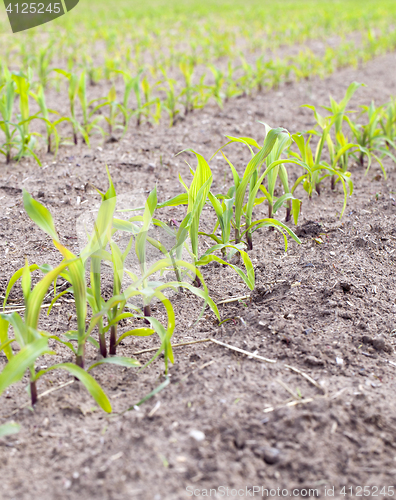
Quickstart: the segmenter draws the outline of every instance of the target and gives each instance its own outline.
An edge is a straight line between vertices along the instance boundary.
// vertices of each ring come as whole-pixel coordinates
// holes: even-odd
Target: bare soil
[[[325,185],[320,196],[309,202],[302,190],[303,208],[297,231],[303,244],[291,243],[286,255],[280,234],[261,229],[254,234],[254,248],[250,253],[255,266],[257,286],[252,294],[229,268],[210,266],[202,270],[214,301],[249,295],[247,299],[219,306],[222,319],[231,319],[219,327],[210,312],[195,326],[201,304],[187,293],[172,298],[178,318],[173,343],[212,338],[277,361],[272,365],[209,342],[174,348],[175,363],[170,369],[170,385],[136,410],[122,413],[163,381],[163,358],[141,372],[108,366],[96,368],[94,374],[111,399],[115,414],[104,415],[77,381],[41,398],[34,410],[22,406],[27,403],[26,380],[13,386],[1,397],[0,424],[13,419],[23,427],[18,435],[0,439],[1,498],[5,500],[99,499],[120,500],[128,499],[181,500],[204,492],[217,487],[241,488],[317,489],[322,499],[327,488],[335,487],[334,498],[352,498],[360,492],[357,486],[370,486],[368,498],[387,498],[380,488],[395,485],[396,469],[396,335],[396,280],[395,276],[396,240],[395,165],[386,161],[388,180],[384,180],[375,164],[365,177],[362,167],[351,166],[355,190],[341,221],[339,217],[343,198],[340,188],[334,193]],[[157,181],[160,201],[182,192],[177,173],[188,179],[187,157],[173,155],[189,147],[209,158],[225,141],[224,135],[263,137],[263,127],[257,120],[295,132],[313,127],[311,111],[298,107],[303,104],[327,105],[329,93],[338,101],[353,80],[368,85],[357,92],[350,108],[375,100],[378,106],[396,94],[394,74],[396,58],[394,53],[375,60],[357,70],[345,69],[324,80],[318,79],[285,86],[273,92],[228,101],[222,110],[214,105],[189,115],[172,129],[145,125],[130,132],[123,140],[90,149],[83,145],[61,148],[58,157],[44,156],[42,169],[29,159],[0,168],[0,296],[13,272],[24,265],[25,255],[31,263],[58,263],[61,259],[48,238],[29,220],[23,210],[21,191],[24,187],[52,211],[60,235],[71,248],[77,251],[76,221],[80,215],[94,207],[99,197],[90,184],[106,190],[108,164],[118,194],[134,193],[146,196]],[[73,305],[65,301],[46,318],[43,312],[43,328],[54,333],[68,330],[75,320]],[[126,340],[118,354],[132,357],[137,351],[159,345],[157,338]],[[232,181],[224,161],[216,158],[212,163],[216,193]],[[71,380],[64,372],[53,372],[39,382],[40,393]],[[250,153],[236,146],[229,149],[229,156],[241,172]],[[72,360],[70,352],[56,345],[56,356],[42,358],[43,365]],[[213,219],[206,210],[202,218],[202,229],[210,229]],[[183,216],[181,209],[175,209],[165,215],[179,222]],[[18,304],[22,297],[17,287],[10,298]],[[260,205],[255,216],[264,218],[267,207]],[[94,360],[98,354],[90,347],[86,359]],[[142,363],[150,359],[150,353],[136,355]],[[343,487],[353,488],[353,495],[342,496]],[[154,313],[164,318],[160,306]],[[0,369],[5,365],[5,358],[0,356]],[[321,234],[322,245],[313,240]],[[291,179],[298,173],[291,168]]]

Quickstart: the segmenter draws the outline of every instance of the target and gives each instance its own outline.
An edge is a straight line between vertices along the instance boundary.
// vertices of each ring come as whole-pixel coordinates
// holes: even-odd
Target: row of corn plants
[[[117,196],[113,182],[108,171],[109,187],[105,194],[99,191],[101,202],[88,242],[77,255],[62,243],[50,212],[27,192],[23,193],[24,207],[28,215],[51,239],[61,258],[57,267],[27,263],[10,278],[0,318],[0,351],[4,352],[7,362],[0,375],[0,395],[11,385],[21,380],[27,372],[32,406],[38,401],[37,381],[52,370],[65,370],[81,381],[100,407],[107,412],[111,411],[111,402],[92,374],[99,365],[109,363],[133,369],[140,366],[136,360],[119,354],[121,343],[127,337],[158,336],[159,347],[153,358],[140,369],[146,368],[163,352],[166,374],[170,363],[174,362],[171,340],[176,327],[176,316],[170,294],[187,291],[203,302],[200,318],[207,307],[221,320],[216,304],[211,298],[201,269],[215,261],[232,270],[251,291],[255,286],[254,269],[248,252],[253,248],[255,231],[264,226],[283,234],[286,251],[289,238],[300,244],[290,225],[297,224],[302,202],[296,191],[302,185],[309,199],[322,192],[321,187],[327,177],[332,190],[340,183],[344,194],[343,213],[353,186],[349,168],[352,162],[370,167],[372,160],[377,161],[386,177],[383,160],[386,156],[396,161],[394,154],[396,129],[394,102],[384,110],[371,105],[361,110],[370,117],[369,125],[358,125],[353,121],[347,108],[350,100],[361,84],[354,82],[349,87],[344,98],[339,103],[330,98],[330,106],[324,106],[326,116],[321,115],[316,108],[309,106],[317,123],[315,128],[304,133],[290,134],[284,127],[272,128],[264,124],[265,137],[262,144],[249,137],[228,137],[228,142],[213,155],[221,153],[231,172],[233,181],[226,192],[216,193],[212,185],[213,176],[209,161],[193,150],[182,152],[196,158],[196,168],[190,167],[191,182],[179,178],[184,191],[169,200],[158,202],[156,187],[151,191],[144,206],[117,210]],[[40,312],[50,289],[53,298],[47,312],[67,293],[74,297],[77,328],[55,335],[40,328]],[[62,362],[37,370],[38,359],[44,355],[50,358],[59,344],[71,350],[76,363]],[[236,143],[249,149],[251,158],[242,172],[226,155],[227,146]],[[185,216],[178,226],[171,226],[160,217],[164,208],[185,206]],[[19,282],[25,306],[7,313],[9,293]],[[105,300],[103,290],[103,267],[111,269],[113,295]],[[211,211],[216,222],[211,232],[203,231],[200,222],[204,208]],[[100,355],[98,360],[86,362],[86,343],[93,345]],[[253,209],[264,202],[268,205],[268,217],[256,218]],[[157,319],[150,308],[154,300],[165,313],[166,320]],[[161,256],[153,262],[147,260],[148,247],[154,247]],[[301,172],[292,186],[289,181],[291,168]],[[127,263],[131,253],[136,259],[139,267],[131,269]],[[120,323],[124,319],[134,326],[131,330],[121,331]],[[117,242],[117,235],[126,235],[127,242],[123,249]],[[68,286],[60,291],[56,284],[61,278]],[[285,223],[278,220],[282,206],[285,211]],[[152,227],[160,228],[160,236],[152,237]],[[32,273],[43,275],[38,281],[32,278]],[[16,355],[12,347],[16,342],[20,349]]]
[[[44,86],[48,83],[48,72],[51,67],[59,67],[59,61],[63,69],[70,71],[86,66],[94,82],[98,77],[98,70],[105,78],[122,59],[141,67],[149,58],[155,65],[165,66],[168,70],[172,65],[176,66],[187,56],[195,65],[232,57],[241,52],[246,56],[253,52],[263,53],[266,49],[274,50],[282,46],[302,44],[310,40],[325,40],[332,36],[344,37],[353,34],[371,31],[373,36],[385,32],[394,25],[396,9],[393,1],[387,0],[361,2],[350,0],[344,4],[325,4],[319,1],[305,0],[297,4],[290,0],[283,3],[281,10],[274,4],[264,5],[257,0],[251,0],[243,5],[235,0],[227,1],[227,9],[220,3],[207,0],[200,2],[194,0],[187,5],[182,5],[176,0],[171,0],[164,5],[157,0],[148,6],[124,0],[118,2],[117,9],[113,9],[103,0],[99,0],[93,9],[89,1],[72,14],[56,21],[56,28],[45,31],[45,27],[27,32],[23,38],[10,36],[2,47],[1,56],[7,65],[16,65],[23,70],[29,66],[34,68]],[[5,35],[8,29],[6,17],[0,16],[0,28]]]
[[[181,114],[186,114],[202,106],[212,98],[221,106],[229,98],[243,93],[242,88],[249,93],[253,87],[262,88],[265,84],[265,73],[274,69],[273,63],[265,63],[257,72],[246,70],[251,76],[240,87],[234,75],[234,70],[230,65],[227,74],[214,67],[210,68],[214,78],[214,85],[207,85],[202,76],[198,85],[192,85],[194,68],[186,63],[180,65],[186,85],[180,92],[176,91],[176,81],[163,72],[165,79],[151,84],[142,68],[136,76],[124,71],[115,71],[122,79],[124,87],[121,94],[112,86],[106,97],[88,100],[87,75],[84,70],[79,74],[56,69],[55,73],[64,79],[68,88],[69,116],[62,116],[56,111],[48,107],[43,86],[34,84],[31,68],[26,74],[10,72],[7,67],[3,67],[3,83],[0,87],[0,151],[5,157],[6,163],[19,160],[25,156],[31,156],[41,165],[38,153],[38,149],[44,146],[47,152],[57,153],[60,144],[77,144],[79,139],[89,145],[92,134],[98,134],[105,139],[107,135],[113,141],[118,130],[122,137],[131,125],[139,126],[143,120],[158,124],[165,111],[169,119],[169,124],[173,125]],[[387,148],[393,144],[392,128],[395,120],[395,106],[392,102],[375,108],[374,104],[359,113],[359,119],[362,123],[348,121],[357,143],[364,147],[372,148],[371,139],[367,137],[368,131],[383,130],[379,135],[390,134],[390,139],[386,144]],[[286,79],[292,65],[276,65]],[[272,73],[269,86],[278,85],[283,76],[275,77]],[[37,132],[37,122],[42,123],[42,133]],[[69,137],[61,135],[65,130],[71,132]],[[134,98],[134,104],[130,103],[132,94]],[[359,137],[364,128],[363,136]],[[249,66],[245,60],[244,66]]]

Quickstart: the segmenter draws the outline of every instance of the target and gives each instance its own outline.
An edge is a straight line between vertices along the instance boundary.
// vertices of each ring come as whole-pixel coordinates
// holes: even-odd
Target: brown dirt
[[[159,360],[142,372],[114,367],[96,368],[95,375],[111,399],[115,414],[108,416],[98,410],[83,388],[76,382],[41,399],[34,410],[18,408],[28,401],[24,383],[14,385],[1,397],[0,424],[13,418],[23,426],[19,435],[0,439],[0,459],[2,474],[2,499],[139,499],[174,500],[189,498],[187,487],[201,490],[220,487],[239,488],[258,486],[269,488],[317,488],[322,499],[326,488],[335,486],[335,498],[347,498],[340,493],[342,487],[370,486],[368,498],[387,498],[373,487],[393,486],[396,473],[395,362],[395,258],[396,238],[395,167],[387,162],[388,180],[384,181],[374,165],[366,177],[360,167],[351,167],[356,190],[341,221],[338,216],[342,202],[342,192],[333,193],[325,185],[321,196],[310,203],[302,193],[303,211],[299,224],[302,246],[292,243],[285,256],[280,235],[264,230],[256,232],[251,256],[256,268],[257,287],[251,299],[220,306],[221,317],[233,319],[217,327],[210,312],[194,327],[191,319],[199,315],[199,303],[189,295],[172,298],[178,317],[173,343],[210,337],[278,361],[270,365],[209,342],[175,348],[175,363],[170,369],[171,385],[138,409],[119,415],[160,383],[164,360]],[[176,173],[189,177],[183,156],[174,157],[174,153],[190,146],[208,158],[224,141],[224,134],[263,138],[263,128],[256,119],[294,131],[309,129],[313,124],[309,110],[298,108],[302,104],[326,105],[330,93],[339,100],[352,80],[364,82],[368,86],[358,91],[351,105],[387,102],[396,92],[394,73],[396,54],[389,54],[357,70],[346,69],[325,80],[316,80],[283,87],[278,91],[234,100],[220,110],[214,106],[192,114],[173,128],[141,126],[118,143],[104,145],[103,149],[79,147],[62,148],[56,161],[48,154],[41,170],[28,158],[13,166],[0,166],[0,213],[0,296],[13,272],[22,266],[26,255],[30,262],[56,264],[60,259],[52,245],[24,214],[20,191],[23,187],[40,198],[53,214],[60,234],[69,246],[77,251],[76,219],[95,204],[98,198],[87,182],[106,189],[105,163],[109,166],[118,193],[147,193],[157,181],[160,201],[182,191]],[[212,266],[203,271],[212,296],[216,301],[250,293],[230,270]],[[65,302],[42,321],[47,331],[65,331],[74,320],[72,305]],[[136,351],[157,345],[156,338],[126,341],[119,354],[131,357]],[[215,185],[219,189],[231,181],[222,159],[212,161]],[[39,382],[39,393],[70,380],[66,374],[53,372]],[[248,160],[247,152],[234,146],[228,154],[240,171]],[[70,353],[57,345],[57,356],[42,359],[43,364],[72,360]],[[294,367],[315,379],[317,386],[284,365]],[[205,433],[201,442],[190,435],[193,430]],[[170,217],[181,221],[181,211],[174,209]],[[89,361],[97,357],[93,347],[86,353]],[[321,233],[324,243],[318,245],[312,238]],[[21,295],[17,288],[11,298],[17,302]],[[257,210],[257,216],[266,215],[262,204]],[[204,214],[203,228],[213,220]],[[138,357],[148,361],[149,353]]]

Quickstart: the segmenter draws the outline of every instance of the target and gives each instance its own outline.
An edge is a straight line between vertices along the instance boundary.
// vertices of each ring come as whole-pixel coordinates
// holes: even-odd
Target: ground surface
[[[218,328],[209,312],[195,327],[192,322],[199,314],[199,303],[191,296],[173,298],[178,317],[173,343],[212,338],[277,361],[272,365],[234,352],[210,342],[175,348],[175,363],[170,369],[171,385],[137,410],[109,416],[98,410],[83,388],[76,382],[41,399],[33,412],[26,408],[15,411],[28,401],[24,383],[14,385],[1,399],[0,424],[13,419],[22,424],[21,434],[0,440],[1,499],[137,499],[176,500],[192,497],[190,491],[221,487],[238,488],[258,486],[268,488],[317,488],[322,499],[326,489],[335,486],[334,498],[353,498],[361,493],[357,486],[369,486],[369,498],[386,498],[396,478],[396,354],[395,253],[396,239],[395,167],[387,163],[388,178],[385,182],[374,165],[365,178],[362,168],[352,167],[355,192],[341,221],[338,217],[343,197],[324,186],[322,196],[309,203],[302,191],[303,210],[298,229],[303,244],[292,243],[285,256],[280,236],[265,230],[255,233],[251,256],[256,268],[257,289],[249,299],[220,306],[222,319],[233,318]],[[329,93],[340,100],[351,80],[363,82],[368,86],[358,91],[351,107],[375,101],[380,105],[396,93],[394,74],[396,54],[390,54],[357,70],[346,69],[328,78],[285,86],[273,92],[228,102],[222,111],[214,106],[189,116],[173,128],[141,126],[120,142],[90,149],[82,146],[61,149],[56,160],[48,154],[41,169],[27,159],[16,165],[0,167],[0,296],[13,272],[22,266],[26,255],[31,262],[56,264],[61,259],[49,240],[30,221],[23,211],[20,189],[25,188],[52,210],[61,238],[77,251],[76,220],[96,204],[98,197],[87,182],[106,190],[105,163],[109,168],[119,195],[145,196],[157,180],[160,201],[182,191],[176,173],[188,179],[188,169],[182,157],[173,154],[191,146],[207,158],[224,143],[224,135],[263,137],[263,129],[258,120],[296,132],[313,126],[311,112],[298,108],[302,104],[327,104]],[[162,381],[163,359],[141,372],[114,367],[98,368],[95,374],[111,399],[115,413],[132,406]],[[205,280],[215,301],[250,293],[230,270],[215,266],[204,269]],[[74,323],[73,304],[62,303],[43,324],[48,331],[64,332]],[[126,342],[118,354],[132,356],[136,351],[158,345],[156,338]],[[215,185],[219,189],[231,182],[224,160],[212,161]],[[39,382],[40,393],[70,380],[66,374],[53,372]],[[247,152],[235,147],[228,154],[240,171],[246,166]],[[68,352],[56,347],[57,355],[42,363],[73,359]],[[315,384],[286,366],[291,366],[311,376]],[[209,228],[212,222],[203,212],[202,228]],[[342,487],[353,488],[353,495],[342,496]],[[176,210],[169,216],[179,222],[183,215]],[[86,354],[89,361],[97,356],[93,348]],[[21,293],[16,289],[11,298],[17,302]],[[259,206],[257,215],[265,216],[265,207]],[[312,239],[322,233],[322,245]],[[147,361],[151,353],[145,353],[138,360]]]

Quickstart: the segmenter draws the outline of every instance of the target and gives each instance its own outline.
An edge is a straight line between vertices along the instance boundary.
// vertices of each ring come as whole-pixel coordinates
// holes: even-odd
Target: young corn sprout
[[[6,164],[10,163],[12,156],[12,148],[18,144],[14,138],[17,131],[16,127],[12,122],[15,93],[15,86],[14,82],[9,75],[7,75],[6,82],[3,86],[4,90],[3,94],[0,97],[0,114],[2,119],[0,122],[0,127],[3,132],[5,137],[5,142],[0,146],[0,151],[6,158]]]
[[[67,119],[72,123],[73,129],[73,140],[75,145],[79,144],[78,143],[78,132],[80,132],[83,137],[84,141],[89,145],[89,139],[87,134],[85,130],[78,121],[76,117],[76,109],[75,105],[77,96],[82,94],[80,87],[82,85],[84,85],[83,80],[85,81],[85,74],[83,71],[80,77],[75,73],[65,71],[61,69],[55,69],[53,70],[67,78],[69,84],[68,89],[70,112],[71,116]],[[85,109],[85,119],[87,118]]]
[[[257,221],[252,221],[253,207],[265,199],[257,199],[256,197],[264,179],[271,173],[273,169],[279,169],[279,165],[285,162],[279,159],[275,161],[276,154],[280,155],[283,150],[285,145],[289,143],[290,134],[284,128],[268,129],[262,148],[260,147],[254,139],[244,137],[238,138],[227,136],[229,140],[221,149],[231,143],[242,143],[249,147],[252,157],[247,166],[242,177],[240,177],[234,165],[224,156],[231,169],[234,182],[235,204],[235,211],[233,223],[235,230],[235,244],[238,245],[241,241],[242,236],[246,235],[247,245],[249,249],[253,249],[252,237],[252,233],[260,227],[266,226],[278,228],[282,233],[286,239],[285,231],[294,239],[299,242],[295,234],[284,224],[271,217]],[[262,174],[261,169],[267,158],[275,148],[273,159]],[[281,199],[279,206],[286,200],[294,198],[291,192]],[[284,183],[287,184],[287,175],[284,174],[285,169],[281,169],[281,173]],[[242,226],[242,217],[245,216],[245,224]],[[254,153],[252,147],[256,147],[259,151]],[[269,193],[268,199],[273,200]],[[247,194],[247,201],[245,204],[245,197]],[[274,182],[272,175],[271,182]]]
[[[306,105],[302,106],[312,110],[318,125],[322,130],[322,137],[318,143],[322,145],[322,138],[325,138],[330,156],[330,163],[332,167],[346,174],[348,173],[348,163],[349,155],[359,150],[362,155],[366,154],[371,162],[370,154],[368,150],[359,144],[350,143],[348,139],[344,134],[342,128],[343,122],[346,117],[346,108],[350,100],[353,96],[357,89],[363,85],[354,81],[349,86],[343,99],[338,103],[330,96],[331,107],[322,106],[331,113],[329,117],[324,117],[319,114],[314,106]],[[331,177],[331,189],[334,190],[336,183],[340,179],[334,173]],[[331,132],[334,127],[335,142],[332,138]],[[308,132],[321,136],[316,131],[310,131]]]
[[[27,262],[21,273],[23,294],[25,305],[25,311],[24,320],[16,311],[9,314],[1,314],[1,320],[0,325],[2,341],[0,349],[5,351],[8,361],[0,375],[0,395],[12,384],[22,379],[27,369],[30,371],[30,394],[32,406],[37,403],[37,380],[46,373],[55,369],[64,369],[80,380],[103,410],[111,413],[111,404],[102,389],[92,376],[85,372],[82,368],[71,363],[61,363],[36,371],[35,364],[38,358],[44,354],[52,354],[48,347],[48,339],[55,338],[51,334],[38,330],[39,317],[42,307],[42,303],[50,286],[56,279],[72,262],[65,259],[57,268],[48,271],[42,279],[31,290],[31,270]],[[13,341],[18,343],[21,351],[15,355],[8,348]],[[14,338],[8,338],[9,325],[13,327]]]
[[[396,147],[390,136],[386,135],[384,128],[380,126],[384,111],[382,107],[376,108],[373,102],[368,106],[362,106],[362,114],[367,115],[368,123],[363,125],[352,121],[347,115],[343,118],[348,124],[357,144],[361,147],[360,153],[358,157],[358,162],[364,167],[364,155],[368,155],[368,164],[366,174],[371,166],[371,157],[375,159],[379,165],[383,173],[385,179],[387,178],[382,159],[387,156],[396,162],[396,158],[389,149],[389,146]]]

